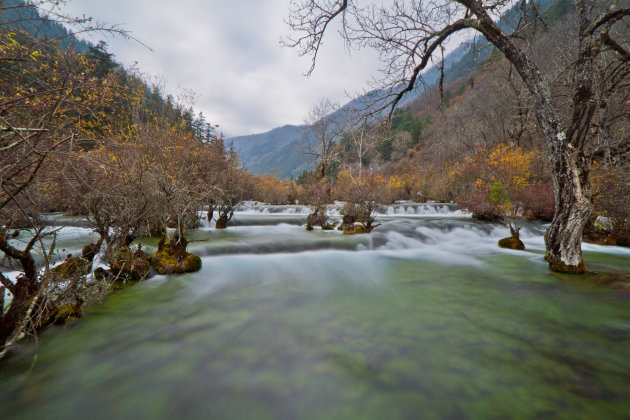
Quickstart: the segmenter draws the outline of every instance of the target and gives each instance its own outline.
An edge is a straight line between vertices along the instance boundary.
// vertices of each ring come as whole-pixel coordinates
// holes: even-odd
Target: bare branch
[[[291,14],[288,23],[293,30],[297,32],[302,32],[306,34],[294,39],[287,37],[282,41],[283,45],[291,47],[299,47],[301,50],[301,55],[313,54],[311,66],[305,75],[310,75],[314,70],[318,53],[326,30],[331,22],[339,15],[344,15],[348,5],[348,0],[333,0],[327,1],[325,5],[320,5],[317,1],[309,0],[305,0],[298,4],[292,2]]]
[[[594,35],[599,28],[603,26],[609,28],[615,23],[621,20],[626,16],[630,16],[630,8],[623,9],[618,9],[602,15],[597,18],[586,30],[585,33],[590,35]]]

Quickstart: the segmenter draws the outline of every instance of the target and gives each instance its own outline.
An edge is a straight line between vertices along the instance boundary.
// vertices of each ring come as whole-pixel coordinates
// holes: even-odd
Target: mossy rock
[[[103,302],[106,297],[110,294],[113,288],[111,283],[103,281],[87,284],[83,292],[83,308],[88,308],[94,306]]]
[[[82,304],[79,302],[75,302],[73,303],[67,303],[62,305],[58,307],[54,313],[52,322],[56,324],[64,324],[75,320],[81,316],[82,310]]]
[[[94,271],[93,275],[94,275],[95,280],[100,281],[104,281],[107,275],[107,270],[106,270],[102,267],[97,267]]]
[[[226,217],[220,216],[217,220],[215,224],[215,227],[218,229],[223,229],[227,228],[228,221]]]
[[[525,245],[523,243],[519,238],[512,236],[513,237],[504,238],[499,240],[498,243],[499,247],[505,248],[508,249],[523,250],[525,249]]]
[[[184,272],[195,272],[201,270],[202,266],[202,262],[200,257],[191,253],[188,253],[183,262],[183,266]]]
[[[339,225],[337,229],[342,231],[349,230],[353,230],[355,227],[356,217],[352,216],[344,215],[341,224]]]
[[[184,255],[173,253],[167,245],[163,250],[149,256],[149,260],[154,269],[160,274],[175,274],[199,271],[202,266],[201,258],[187,251]]]
[[[127,280],[138,281],[146,278],[150,271],[151,265],[148,258],[142,250],[140,246],[136,251],[132,252],[128,247],[125,246],[120,249],[116,258],[116,263],[114,267],[112,267],[112,273],[123,280]]]
[[[94,258],[98,253],[101,247],[97,244],[89,244],[85,246],[84,246],[82,250],[82,258],[91,262],[92,262]]]
[[[332,224],[329,223],[325,223],[321,225],[322,230],[328,231],[333,230],[335,229],[336,223],[332,223]]]
[[[343,233],[346,234],[362,234],[369,233],[372,231],[373,227],[368,227],[361,224],[357,224],[353,225],[350,225],[345,228],[344,227]]]
[[[90,272],[91,266],[91,262],[82,258],[69,256],[64,263],[58,265],[52,268],[51,271],[53,275],[53,281],[63,281],[74,277],[85,276]]]

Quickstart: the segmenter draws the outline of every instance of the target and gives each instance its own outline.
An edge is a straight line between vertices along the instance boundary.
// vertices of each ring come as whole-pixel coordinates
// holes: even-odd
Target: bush
[[[523,206],[524,214],[523,212],[524,217],[530,220],[538,220],[548,222],[552,220],[555,212],[555,197],[554,188],[551,182],[547,182],[528,185],[519,193],[518,197]]]
[[[253,200],[262,201],[269,204],[284,204],[290,201],[289,197],[290,193],[290,181],[283,180],[272,175],[267,174],[265,175],[255,175],[253,178]]]
[[[491,198],[490,186],[482,180],[480,178],[475,184],[472,191],[462,194],[457,199],[457,207],[468,211],[472,213],[474,218],[487,221],[501,221],[505,212],[504,207],[492,203]]]
[[[455,192],[455,200],[460,208],[467,209],[473,213],[473,217],[485,220],[498,221],[508,214],[513,216],[522,214],[532,219],[550,220],[554,212],[554,196],[553,187],[550,182],[535,180],[532,169],[536,162],[537,156],[534,151],[526,152],[519,147],[512,145],[500,144],[490,151],[481,151],[461,162],[455,164],[449,174],[450,185]]]

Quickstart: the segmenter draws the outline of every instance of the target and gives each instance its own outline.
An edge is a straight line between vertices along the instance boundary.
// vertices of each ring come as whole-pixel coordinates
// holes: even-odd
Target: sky
[[[303,76],[310,66],[310,57],[299,57],[297,50],[280,46],[280,37],[290,33],[285,21],[288,16],[289,0],[72,0],[62,6],[62,11],[75,16],[89,15],[97,21],[120,25],[152,50],[135,41],[101,34],[87,39],[93,42],[104,40],[117,61],[125,66],[130,66],[137,62],[138,70],[165,85],[165,92],[176,96],[183,91],[194,92],[194,110],[203,112],[208,122],[219,125],[222,132],[229,137],[262,132],[287,124],[302,124],[309,111],[320,99],[327,98],[342,105],[349,100],[348,94],[356,94],[366,88],[371,77],[377,73],[379,64],[376,54],[368,50],[347,52],[341,39],[331,32],[318,56],[317,68],[310,77]]]

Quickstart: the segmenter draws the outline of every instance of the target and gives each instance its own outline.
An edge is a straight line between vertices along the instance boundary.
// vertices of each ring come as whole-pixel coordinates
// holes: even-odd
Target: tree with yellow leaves
[[[95,78],[91,74],[95,64],[86,56],[61,47],[58,43],[35,38],[21,29],[19,20],[0,20],[0,249],[11,267],[22,273],[13,281],[0,273],[0,302],[7,290],[13,297],[7,310],[0,310],[0,357],[26,329],[38,327],[46,299],[41,293],[45,285],[48,271],[48,250],[42,250],[45,262],[43,276],[32,254],[34,246],[47,234],[37,217],[39,195],[36,191],[50,182],[53,174],[58,174],[68,163],[68,154],[91,139],[87,127],[90,122],[105,117],[104,110],[112,105],[121,91],[114,76]],[[32,239],[21,247],[10,240],[24,228],[31,229]],[[83,30],[108,30],[103,27],[89,27],[87,19],[68,19],[64,23],[82,25]],[[17,6],[37,11],[48,3],[53,7],[57,2],[45,1]],[[0,5],[0,14],[4,14],[11,6]],[[45,21],[36,14],[31,20]],[[39,320],[30,317],[36,313],[40,315]]]

